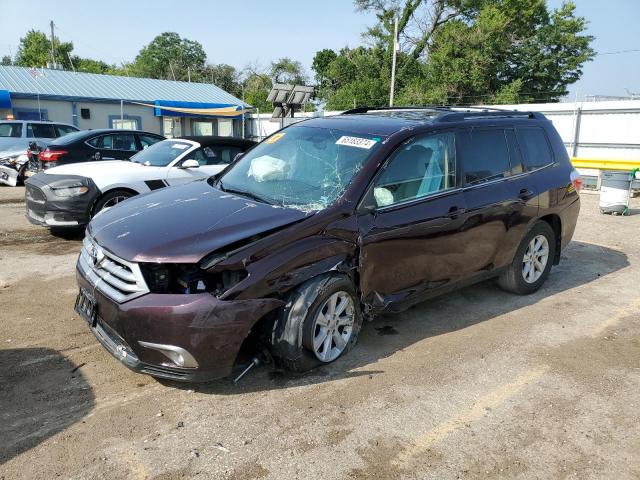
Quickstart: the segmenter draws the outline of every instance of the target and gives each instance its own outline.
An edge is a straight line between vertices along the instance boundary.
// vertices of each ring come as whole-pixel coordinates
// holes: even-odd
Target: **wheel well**
[[[119,187],[121,188],[116,188],[103,192],[100,196],[96,198],[91,208],[92,217],[98,212],[95,212],[95,207],[105,196],[114,192],[118,192],[120,191],[130,193],[134,196],[138,195],[139,193],[132,189],[124,187]]]
[[[562,229],[561,221],[560,217],[556,214],[550,214],[540,218],[540,220],[547,222],[553,230],[555,235],[555,255],[553,260],[553,264],[556,265],[560,262],[561,249],[561,245]]]

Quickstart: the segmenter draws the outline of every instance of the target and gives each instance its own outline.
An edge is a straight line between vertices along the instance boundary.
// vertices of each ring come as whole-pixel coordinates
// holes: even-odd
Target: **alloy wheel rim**
[[[528,283],[535,283],[542,275],[547,265],[549,254],[549,246],[547,238],[543,235],[536,235],[529,243],[525,252],[522,263],[522,273],[524,280]]]
[[[353,332],[354,316],[354,303],[351,297],[347,292],[340,291],[331,295],[322,305],[318,310],[314,320],[313,331],[313,349],[314,353],[319,360],[323,362],[330,362],[336,359],[346,348]]]
[[[106,210],[127,199],[129,197],[122,195],[121,196],[117,196],[110,199],[104,204],[102,210]]]

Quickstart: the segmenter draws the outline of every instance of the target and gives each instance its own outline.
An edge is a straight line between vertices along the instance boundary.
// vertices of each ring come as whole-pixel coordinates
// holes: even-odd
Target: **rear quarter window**
[[[57,136],[53,124],[49,124],[27,123],[27,136],[31,138],[56,138]]]
[[[465,185],[472,185],[510,176],[509,150],[507,146],[504,129],[474,129],[459,132],[457,144],[463,165]]]
[[[531,171],[553,163],[553,157],[547,136],[543,129],[538,127],[531,128],[517,128],[517,134],[518,142],[523,152],[523,163],[525,171]]]

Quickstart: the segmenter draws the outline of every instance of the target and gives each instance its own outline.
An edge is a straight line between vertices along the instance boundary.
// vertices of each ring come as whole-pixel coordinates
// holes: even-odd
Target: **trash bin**
[[[601,179],[601,188],[599,205],[601,213],[624,214],[628,212],[628,208],[630,195],[630,190],[632,179],[631,173],[627,171],[603,171]]]

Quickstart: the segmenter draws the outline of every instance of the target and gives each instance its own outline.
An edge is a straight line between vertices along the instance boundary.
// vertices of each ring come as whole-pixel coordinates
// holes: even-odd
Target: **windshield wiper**
[[[267,204],[271,205],[273,203],[258,195],[251,192],[239,189],[228,188],[224,186],[222,182],[218,183],[220,189],[225,192],[229,193],[233,193],[245,196],[257,201]]]

